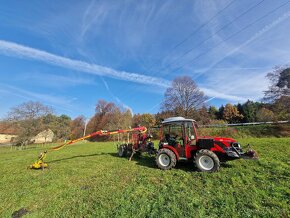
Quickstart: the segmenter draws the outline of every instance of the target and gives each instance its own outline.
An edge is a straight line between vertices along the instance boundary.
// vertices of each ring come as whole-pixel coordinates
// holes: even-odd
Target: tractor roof
[[[163,121],[162,120],[162,124],[164,124],[174,122],[187,122],[185,121],[195,122],[195,120],[191,119],[187,119],[183,117],[172,117],[168,118]]]

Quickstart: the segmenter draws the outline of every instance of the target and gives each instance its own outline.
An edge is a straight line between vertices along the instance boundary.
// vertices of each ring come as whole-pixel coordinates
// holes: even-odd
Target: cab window
[[[174,124],[164,125],[163,128],[163,141],[165,141],[169,144],[173,146],[179,144],[182,146],[184,145],[183,140],[183,127],[181,123],[172,123]]]
[[[191,145],[195,145],[196,143],[196,139],[194,130],[193,125],[193,123],[191,122],[186,122],[185,124],[185,128],[187,136],[188,136],[188,140],[191,141]]]

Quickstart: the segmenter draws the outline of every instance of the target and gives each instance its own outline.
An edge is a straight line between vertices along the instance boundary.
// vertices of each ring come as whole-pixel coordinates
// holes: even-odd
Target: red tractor
[[[245,158],[254,159],[258,158],[257,153],[253,150],[243,151],[239,143],[233,139],[220,137],[198,137],[196,129],[196,124],[194,120],[181,117],[171,117],[163,121],[161,127],[161,138],[159,144],[159,148],[156,155],[156,164],[160,169],[167,170],[175,167],[176,163],[181,160],[193,161],[199,171],[206,172],[214,172],[219,170],[220,162],[223,162],[240,158]]]
[[[140,155],[142,152],[146,152],[151,155],[156,153],[156,164],[160,169],[167,170],[175,167],[176,163],[182,160],[194,162],[198,170],[204,172],[214,172],[219,170],[220,162],[223,162],[240,158],[257,159],[258,158],[257,153],[253,150],[243,151],[239,143],[233,139],[229,138],[215,137],[198,137],[196,129],[196,124],[194,120],[181,117],[172,117],[164,120],[161,124],[161,131],[160,135],[161,137],[158,150],[154,149],[154,145],[151,141],[152,136],[144,131],[142,131],[144,127],[134,128],[139,130],[139,133],[133,133],[131,142],[123,144],[117,146],[119,156],[122,157],[130,155],[130,161],[134,154]]]

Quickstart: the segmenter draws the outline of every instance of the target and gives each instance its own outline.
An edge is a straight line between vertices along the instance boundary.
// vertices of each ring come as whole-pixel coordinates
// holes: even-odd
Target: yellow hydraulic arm
[[[63,144],[50,148],[49,151],[56,151],[61,149],[68,145],[72,144],[85,139],[90,138],[94,136],[106,136],[115,134],[119,134],[132,132],[136,132],[145,133],[147,130],[147,128],[143,126],[141,126],[139,127],[133,128],[121,130],[121,129],[109,131],[104,130],[100,130],[85,136],[77,139],[72,140]],[[37,161],[28,167],[31,169],[43,169],[48,167],[48,164],[44,162],[44,160],[46,157],[47,151],[45,151],[41,153],[40,154]]]

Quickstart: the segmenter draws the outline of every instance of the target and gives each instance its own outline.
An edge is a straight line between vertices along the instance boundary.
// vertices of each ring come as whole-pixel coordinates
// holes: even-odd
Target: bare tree
[[[19,144],[27,144],[31,139],[33,137],[40,132],[45,129],[45,124],[44,126],[43,118],[47,115],[53,112],[51,108],[42,104],[43,103],[30,101],[25,103],[24,103],[10,109],[7,120],[15,126],[17,130],[18,135],[18,139],[17,140]]]
[[[290,97],[290,67],[278,67],[280,68],[276,68],[274,71],[267,74],[267,77],[270,81],[270,85],[267,91],[264,92],[265,96],[264,95],[264,100],[269,102],[273,102],[278,99],[284,96],[289,97]]]
[[[18,121],[25,120],[36,119],[47,115],[52,113],[53,111],[51,107],[46,106],[39,102],[36,102],[30,101],[21,104],[15,107],[11,108],[10,112],[8,114],[8,118],[9,120]]]
[[[187,117],[196,109],[202,106],[206,98],[204,94],[198,87],[194,81],[188,76],[182,76],[174,79],[172,83],[171,87],[167,88],[166,92],[165,93],[165,98],[162,105],[162,110],[165,111],[173,111],[175,115],[179,115]]]

